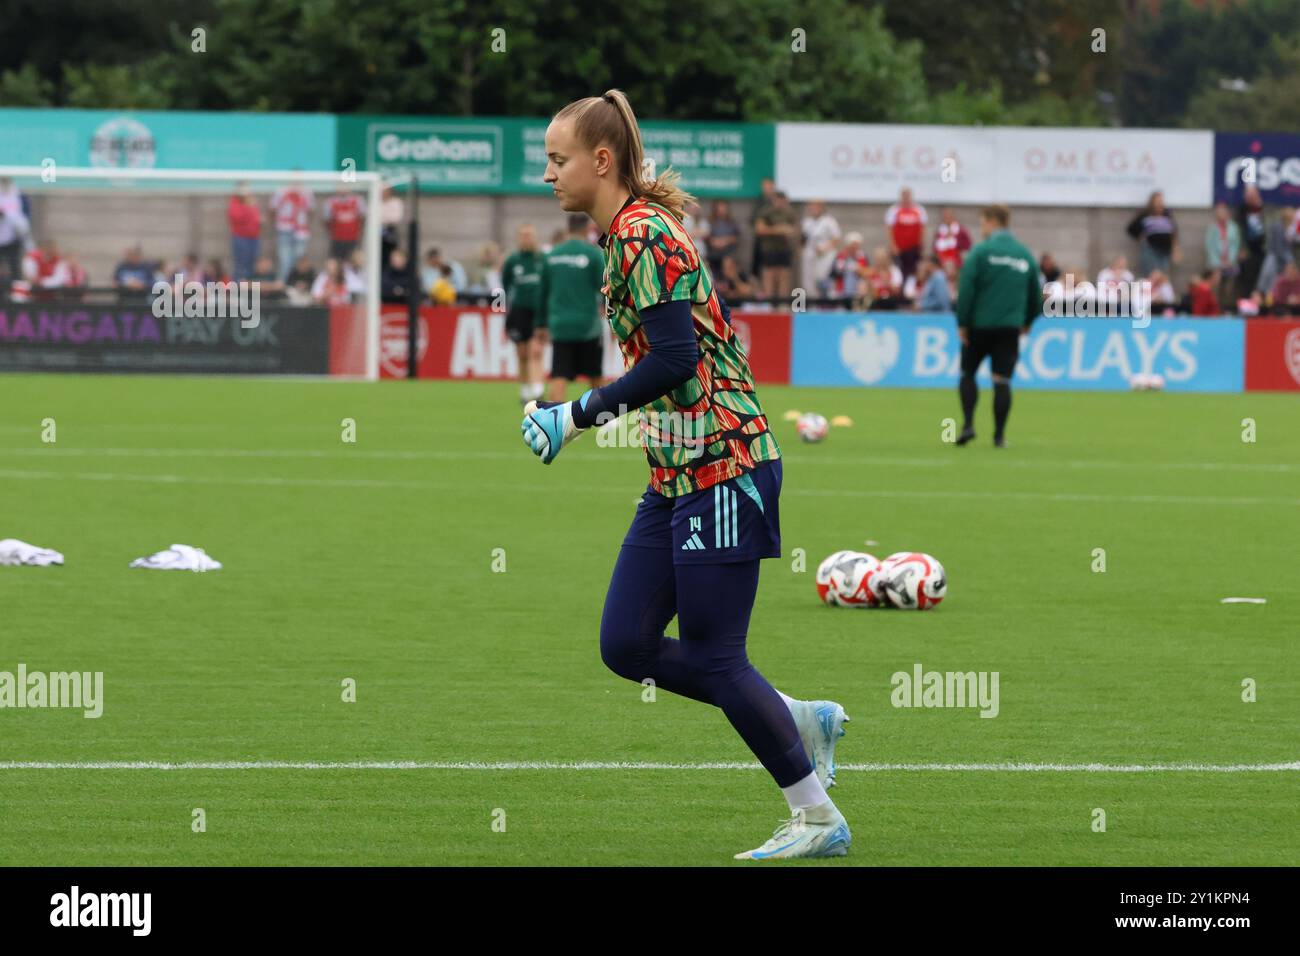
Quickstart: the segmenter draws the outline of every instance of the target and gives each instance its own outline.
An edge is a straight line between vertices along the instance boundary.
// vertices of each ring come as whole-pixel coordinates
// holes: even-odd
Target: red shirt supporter
[[[926,214],[924,208],[910,203],[899,203],[890,207],[886,215],[886,222],[889,226],[892,240],[895,247],[900,253],[919,249],[922,242],[924,227],[926,223]]]
[[[45,248],[39,247],[28,252],[24,258],[23,269],[25,278],[34,286],[47,287],[60,284],[61,274],[66,274],[66,269],[60,271],[62,260],[56,248]]]
[[[966,252],[971,248],[971,240],[969,234],[959,222],[945,219],[936,226],[933,247],[934,254],[942,264],[952,261],[959,270]]]
[[[348,193],[333,196],[326,202],[325,215],[331,230],[331,239],[337,242],[355,242],[360,240],[363,219],[365,214],[365,203],[358,195]]]
[[[878,299],[890,298],[895,296],[900,292],[898,278],[891,269],[881,268],[869,268],[866,279],[872,289],[873,298]]]
[[[261,211],[255,203],[245,201],[239,196],[233,196],[228,205],[228,219],[232,236],[240,238],[256,239],[260,236],[261,226]]]
[[[277,231],[283,233],[291,233],[301,238],[308,238],[310,234],[309,223],[309,215],[313,202],[310,191],[300,188],[289,187],[277,191],[272,198],[271,207],[275,214],[275,223]]]
[[[1296,315],[1300,308],[1300,271],[1296,267],[1294,263],[1290,263],[1276,280],[1271,291],[1271,296],[1274,309],[1281,314],[1291,313]]]
[[[88,277],[85,269],[77,262],[71,259],[65,259],[62,264],[66,270],[67,279],[64,285],[71,288],[82,288],[86,286]]]
[[[1203,278],[1192,283],[1190,288],[1191,298],[1191,313],[1195,316],[1218,316],[1222,311],[1209,279]]]
[[[19,301],[27,301],[30,297],[47,298],[55,293],[38,291],[85,286],[86,280],[85,270],[73,259],[62,257],[55,242],[49,241],[25,254],[22,264],[23,280],[15,283],[13,287],[13,297]]]

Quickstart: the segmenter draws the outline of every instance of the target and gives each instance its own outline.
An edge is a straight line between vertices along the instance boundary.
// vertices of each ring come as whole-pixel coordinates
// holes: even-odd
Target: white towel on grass
[[[198,572],[222,569],[222,564],[206,554],[203,549],[181,544],[172,544],[170,548],[146,557],[138,558],[130,563],[130,567],[166,570],[186,570]]]
[[[0,543],[0,565],[8,565],[47,566],[64,564],[64,554],[54,550],[41,548],[16,539],[2,539]]]

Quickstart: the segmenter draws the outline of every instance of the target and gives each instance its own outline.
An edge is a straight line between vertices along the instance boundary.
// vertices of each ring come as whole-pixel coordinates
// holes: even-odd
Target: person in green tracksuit
[[[532,224],[522,224],[518,230],[518,249],[507,257],[501,270],[507,308],[505,327],[507,335],[517,347],[521,405],[541,397],[543,392],[542,352],[546,343],[545,326],[536,322],[544,257],[538,246],[536,230]]]
[[[985,356],[990,357],[994,391],[995,447],[1006,447],[1005,428],[1011,404],[1011,380],[1018,357],[1020,336],[1041,313],[1042,296],[1037,263],[1032,253],[1008,231],[1010,212],[1005,205],[990,205],[981,210],[982,241],[971,249],[960,271],[956,316],[961,348],[959,393],[965,422],[956,443],[962,446],[974,438],[973,417],[979,394],[974,377]]]
[[[548,328],[552,346],[551,371],[548,400],[557,402],[565,399],[566,383],[585,376],[594,388],[607,383],[602,376],[604,331],[606,327],[601,291],[604,281],[604,252],[585,238],[589,220],[585,213],[568,216],[568,234],[566,240],[554,246],[545,257],[539,297],[538,325]]]

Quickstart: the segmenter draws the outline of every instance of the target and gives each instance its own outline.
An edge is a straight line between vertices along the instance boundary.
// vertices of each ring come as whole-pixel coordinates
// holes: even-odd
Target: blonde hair
[[[616,157],[616,168],[622,182],[633,196],[665,207],[679,220],[683,218],[686,205],[696,198],[679,188],[680,174],[668,167],[653,178],[646,178],[644,171],[644,150],[637,121],[625,94],[621,90],[611,89],[601,96],[588,97],[572,102],[555,114],[554,120],[572,120],[575,138],[585,147],[593,150],[603,145],[609,147]]]

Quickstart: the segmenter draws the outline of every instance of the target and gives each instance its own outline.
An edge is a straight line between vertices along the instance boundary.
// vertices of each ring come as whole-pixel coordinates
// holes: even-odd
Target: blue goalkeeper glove
[[[572,402],[539,402],[531,401],[525,407],[521,431],[525,442],[544,464],[550,464],[564,447],[586,430],[578,427],[574,420]],[[591,393],[590,389],[578,401],[584,409]]]

